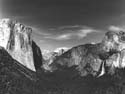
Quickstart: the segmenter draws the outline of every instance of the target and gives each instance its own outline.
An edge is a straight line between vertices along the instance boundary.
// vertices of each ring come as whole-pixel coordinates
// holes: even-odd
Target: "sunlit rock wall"
[[[26,27],[23,25],[15,21],[11,21],[10,19],[4,19],[0,20],[0,46],[4,47],[12,56],[15,59],[25,66],[34,71],[35,71],[34,62],[32,48],[32,43],[31,34],[32,30],[30,28]]]

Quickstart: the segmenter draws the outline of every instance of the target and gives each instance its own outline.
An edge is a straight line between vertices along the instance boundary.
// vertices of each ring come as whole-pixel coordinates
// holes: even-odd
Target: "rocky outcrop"
[[[9,53],[12,57],[25,66],[34,71],[37,69],[35,69],[36,63],[38,63],[34,57],[34,55],[37,55],[38,57],[37,60],[40,57],[40,58],[42,57],[38,56],[41,53],[36,44],[34,47],[34,42],[32,42],[31,33],[32,33],[32,29],[28,27],[26,27],[23,25],[15,21],[13,21],[9,19],[3,19],[1,20],[0,21],[0,46],[4,47]],[[43,64],[41,63],[43,62],[39,61],[39,65]],[[32,47],[33,45],[33,49]],[[35,63],[35,67],[34,65]],[[36,51],[38,52],[35,52]]]

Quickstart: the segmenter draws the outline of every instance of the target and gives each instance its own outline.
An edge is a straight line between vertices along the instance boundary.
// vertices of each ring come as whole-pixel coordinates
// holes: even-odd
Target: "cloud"
[[[68,29],[77,28],[84,27],[85,28],[87,26],[77,25],[69,25],[65,26],[58,27],[58,29],[64,30],[62,29],[67,29],[70,28]]]
[[[66,34],[58,35],[51,38],[58,40],[66,40],[71,39],[71,38],[73,35],[71,33],[67,34],[69,33]]]
[[[63,49],[65,51],[67,51],[71,48],[67,47],[59,47],[55,49],[54,52],[59,52]]]
[[[34,34],[41,36],[50,36],[52,34],[50,33],[45,32],[45,30],[42,30],[38,28],[31,26],[33,27],[31,27]],[[44,31],[44,32],[43,33],[43,31]]]
[[[87,34],[94,32],[99,32],[97,30],[91,29],[83,29],[81,30],[77,33],[76,34],[79,38],[83,38],[87,36]]]
[[[77,25],[73,26],[66,26],[60,27],[56,29],[52,29],[50,30],[54,30],[56,33],[49,35],[44,36],[44,38],[48,39],[59,40],[63,40],[78,39],[82,39],[88,35],[89,34],[93,32],[99,32],[99,31],[89,27],[85,26],[82,26]]]
[[[109,25],[109,30],[112,31],[120,31],[125,30],[123,28],[118,26],[112,26],[114,25],[110,26]]]

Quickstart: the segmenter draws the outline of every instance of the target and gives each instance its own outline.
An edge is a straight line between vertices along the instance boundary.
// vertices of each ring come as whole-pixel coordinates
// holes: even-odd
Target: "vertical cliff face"
[[[9,39],[11,28],[9,28],[9,25],[7,25],[9,21],[8,19],[4,20],[6,19],[2,20],[0,20],[0,45],[5,48],[7,48],[7,46]]]
[[[7,19],[4,19],[0,20],[0,46],[4,47],[9,53],[12,57],[25,66],[34,71],[35,71],[34,60],[33,55],[32,42],[31,35],[32,31],[31,28],[26,27],[23,25],[15,21],[14,21]]]
[[[32,41],[32,48],[33,52],[34,62],[35,62],[34,65],[36,69],[36,70],[40,68],[41,68],[42,62],[43,61],[42,58],[42,54],[40,49],[34,41]]]

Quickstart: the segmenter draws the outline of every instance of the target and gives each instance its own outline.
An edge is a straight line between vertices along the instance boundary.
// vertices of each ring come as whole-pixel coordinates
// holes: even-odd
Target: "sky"
[[[1,0],[2,2],[2,6],[0,11],[2,15],[2,18],[9,18],[14,19],[26,25],[30,26],[33,30],[33,38],[39,46],[40,46],[41,50],[53,50],[59,47],[71,47],[87,43],[96,43],[101,41],[104,36],[104,33],[108,31],[109,30],[118,30],[122,28],[125,28],[125,1],[123,0]]]

